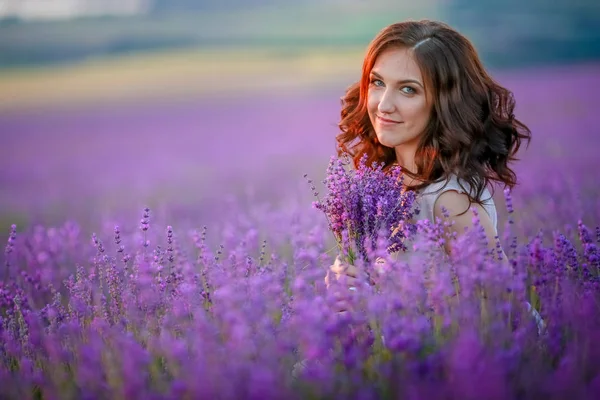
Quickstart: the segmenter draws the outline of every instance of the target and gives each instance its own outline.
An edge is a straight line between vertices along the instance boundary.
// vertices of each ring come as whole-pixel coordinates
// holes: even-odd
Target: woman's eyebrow
[[[417,80],[413,79],[403,79],[396,82],[400,84],[407,83],[414,83],[422,87],[423,89],[423,84]],[[374,71],[371,71],[371,74],[378,78],[383,80],[383,77],[378,73]]]

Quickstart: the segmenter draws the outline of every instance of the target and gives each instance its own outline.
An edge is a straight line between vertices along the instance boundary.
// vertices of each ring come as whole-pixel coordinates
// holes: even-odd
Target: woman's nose
[[[378,104],[378,110],[379,112],[388,114],[393,112],[394,110],[394,105],[390,95],[386,91],[382,96]]]

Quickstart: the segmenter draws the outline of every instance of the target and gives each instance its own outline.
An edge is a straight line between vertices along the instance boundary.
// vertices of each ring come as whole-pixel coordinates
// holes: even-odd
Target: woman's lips
[[[394,125],[402,123],[399,121],[392,120],[378,116],[377,115],[377,119],[381,125]]]

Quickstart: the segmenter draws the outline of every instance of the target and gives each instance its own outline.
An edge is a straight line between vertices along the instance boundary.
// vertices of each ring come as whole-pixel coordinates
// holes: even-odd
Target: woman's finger
[[[337,281],[337,275],[332,272],[333,271],[328,271],[324,279],[327,289],[328,288],[336,281]]]
[[[332,270],[337,273],[348,275],[353,277],[357,277],[359,273],[358,269],[355,265],[343,262],[342,262],[340,258],[338,257],[335,261],[332,267]]]
[[[330,266],[330,270],[335,273],[338,274],[339,274],[343,273],[346,269],[347,268],[346,264],[344,264],[338,256],[335,260],[333,265]]]
[[[347,266],[347,267],[345,270],[345,274],[351,276],[355,278],[358,278],[359,276],[359,271],[357,267],[351,264]]]
[[[357,278],[350,276],[346,275],[343,275],[339,276],[338,280],[342,285],[350,287],[355,287],[355,288],[361,284],[361,283]]]

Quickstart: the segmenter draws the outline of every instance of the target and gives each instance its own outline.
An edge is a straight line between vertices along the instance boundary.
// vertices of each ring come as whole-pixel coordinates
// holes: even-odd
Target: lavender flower
[[[14,248],[14,243],[16,239],[16,226],[14,223],[11,227],[11,228],[9,236],[6,247],[5,248],[5,263],[6,271],[8,274],[8,269],[10,265],[9,258],[9,256],[12,252]]]
[[[71,398],[115,398],[124,397],[163,398],[357,398],[552,398],[573,392],[594,399],[599,390],[600,352],[594,345],[600,330],[600,299],[593,278],[598,246],[592,233],[583,223],[526,238],[514,213],[509,213],[513,268],[501,268],[499,261],[482,250],[488,248],[476,214],[471,234],[455,243],[452,260],[432,250],[445,243],[444,224],[421,221],[412,228],[418,231],[414,245],[422,249],[409,262],[387,256],[392,243],[389,231],[397,227],[384,218],[398,199],[396,182],[380,183],[378,166],[358,173],[344,171],[335,182],[346,180],[348,192],[326,197],[332,204],[341,199],[340,235],[347,247],[358,248],[353,233],[361,229],[366,256],[387,258],[385,274],[377,274],[373,290],[345,292],[354,308],[341,316],[330,309],[340,298],[325,289],[321,267],[334,243],[327,220],[318,212],[303,212],[298,203],[286,201],[280,209],[259,205],[249,211],[231,207],[214,228],[195,229],[196,219],[170,217],[169,223],[158,213],[155,224],[164,224],[162,229],[118,228],[112,219],[101,224],[104,228],[91,230],[93,247],[69,229],[37,226],[21,234],[19,245],[11,248],[11,269],[0,283],[0,385],[10,397]],[[188,241],[177,236],[172,225],[191,233]],[[409,213],[394,216],[404,223]],[[113,241],[115,252],[102,245]],[[131,256],[119,251],[125,244]],[[150,249],[144,243],[158,243]]]
[[[147,239],[147,232],[149,228],[150,209],[146,207],[144,210],[143,216],[140,222],[140,228],[144,235],[144,238],[142,243],[145,249],[149,246],[149,242]]]
[[[351,263],[359,257],[368,262],[366,247],[367,243],[372,247],[376,247],[378,238],[382,234],[388,241],[388,252],[406,251],[405,238],[416,231],[416,226],[409,221],[419,211],[412,208],[416,198],[414,193],[403,189],[403,178],[399,167],[392,168],[389,173],[383,170],[383,164],[366,166],[366,155],[361,158],[358,168],[354,170],[348,168],[348,161],[341,158],[332,157],[327,170],[327,176],[324,183],[329,191],[325,197],[313,203],[316,208],[324,212],[338,244]]]

